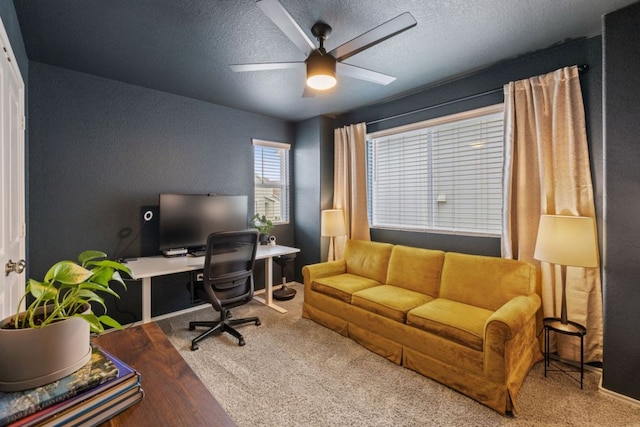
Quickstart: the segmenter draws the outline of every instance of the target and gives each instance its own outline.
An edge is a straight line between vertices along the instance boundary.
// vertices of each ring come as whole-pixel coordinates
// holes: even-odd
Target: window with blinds
[[[264,215],[275,223],[285,223],[289,221],[289,157],[290,145],[282,143],[253,139],[254,153],[254,180],[255,184],[254,203],[254,213]]]
[[[369,135],[367,145],[369,208],[370,223],[372,227],[416,231],[430,231],[461,234],[500,235],[501,230],[503,158],[503,106],[499,105],[384,131]]]

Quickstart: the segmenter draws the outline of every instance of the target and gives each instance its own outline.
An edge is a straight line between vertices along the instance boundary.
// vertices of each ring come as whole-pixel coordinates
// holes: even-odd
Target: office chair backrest
[[[247,230],[216,233],[209,235],[207,242],[203,279],[203,285],[211,303],[219,310],[223,307],[228,308],[243,304],[252,299],[254,287],[253,280],[253,270],[258,243],[259,230],[249,229]]]

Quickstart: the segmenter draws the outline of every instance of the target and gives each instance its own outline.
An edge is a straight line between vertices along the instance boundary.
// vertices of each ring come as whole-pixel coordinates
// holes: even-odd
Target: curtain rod
[[[444,102],[430,106],[418,109],[384,118],[374,120],[366,123],[368,125],[374,124],[422,112],[456,103],[472,99],[494,93],[501,91],[503,91],[503,87],[500,87],[472,95]],[[589,68],[588,64],[583,64],[577,66],[579,72],[584,73],[588,72]]]

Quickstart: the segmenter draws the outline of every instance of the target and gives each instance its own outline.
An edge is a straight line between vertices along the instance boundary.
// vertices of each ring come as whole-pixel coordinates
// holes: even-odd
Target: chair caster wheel
[[[195,330],[195,326],[189,325],[189,326],[188,330],[191,331]]]
[[[255,323],[256,326],[260,326],[261,324],[260,320],[256,320]]]
[[[191,346],[191,350],[194,351],[195,351],[199,349],[199,346],[196,344],[192,344]]]
[[[240,339],[239,342],[239,346],[244,346],[246,343],[244,339]]]

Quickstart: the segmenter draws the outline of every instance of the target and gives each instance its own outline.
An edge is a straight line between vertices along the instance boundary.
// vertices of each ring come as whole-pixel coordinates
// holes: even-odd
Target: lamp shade
[[[344,217],[343,213],[341,209],[331,209],[329,210],[323,210],[321,220],[321,236],[327,236],[332,237],[345,235],[346,231]]]
[[[316,51],[309,56],[306,62],[307,70],[307,85],[313,89],[322,90],[330,89],[336,85],[336,60],[333,56],[326,54],[322,55]]]
[[[579,267],[598,267],[598,253],[594,218],[589,217],[550,215],[541,215],[534,255],[535,259],[542,261],[561,265]]]

